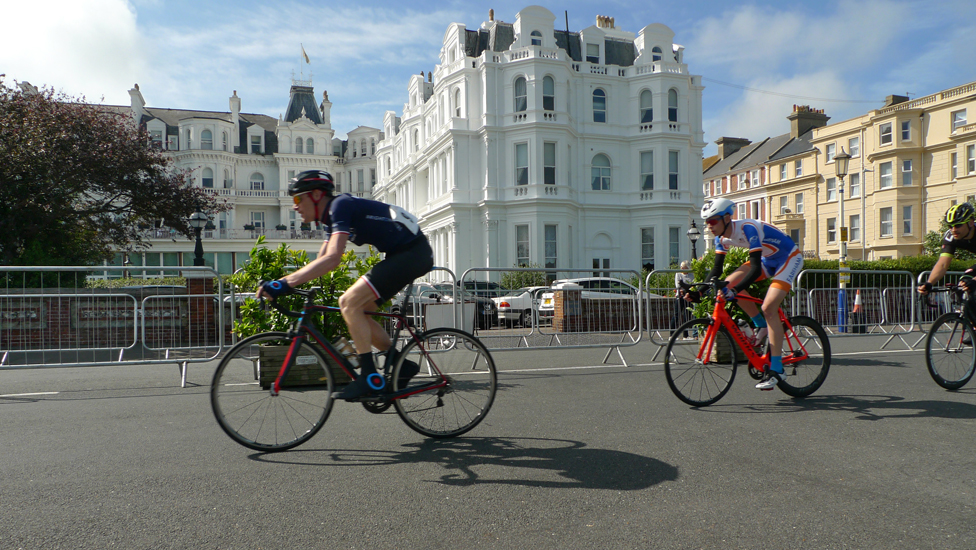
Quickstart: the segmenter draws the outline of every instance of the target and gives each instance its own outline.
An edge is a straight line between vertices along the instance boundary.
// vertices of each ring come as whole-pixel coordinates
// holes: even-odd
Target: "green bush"
[[[241,269],[229,278],[237,293],[255,293],[259,282],[278,279],[308,264],[309,260],[307,253],[290,249],[285,242],[273,250],[264,246],[265,237],[260,235],[249,255],[250,259]],[[316,300],[317,305],[338,307],[338,297],[353,284],[361,273],[365,273],[381,260],[379,254],[370,247],[370,255],[364,259],[360,258],[350,249],[345,252],[339,265],[330,272],[299,287],[305,289],[318,286],[322,289]],[[263,307],[261,303],[252,297],[240,305],[241,320],[235,320],[233,331],[242,338],[267,331],[287,331],[294,321],[270,307]],[[340,314],[330,313],[316,316],[312,323],[330,341],[342,336],[348,336],[348,330]],[[302,297],[295,295],[278,297],[280,304],[293,311],[300,311],[304,303]]]
[[[498,284],[505,289],[517,289],[532,286],[545,286],[548,284],[547,279],[547,273],[540,271],[531,272],[513,271],[502,273]],[[516,265],[512,267],[520,268],[542,269],[541,265],[534,263],[526,265]]]

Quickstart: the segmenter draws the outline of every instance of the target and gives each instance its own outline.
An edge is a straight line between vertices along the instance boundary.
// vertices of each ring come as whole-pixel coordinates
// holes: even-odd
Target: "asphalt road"
[[[393,412],[373,416],[357,405],[338,403],[325,429],[307,444],[289,452],[264,455],[238,446],[222,433],[211,415],[208,397],[210,365],[190,366],[190,387],[181,389],[175,365],[0,371],[0,471],[2,475],[0,549],[283,548],[519,548],[732,548],[971,549],[976,547],[976,380],[958,392],[946,392],[930,381],[921,352],[878,351],[881,339],[834,340],[834,365],[822,389],[810,398],[795,401],[778,391],[760,393],[741,369],[730,394],[714,406],[693,410],[671,395],[659,363],[648,363],[654,350],[645,344],[622,351],[630,366],[600,364],[606,350],[554,350],[498,353],[500,392],[486,421],[464,437],[443,441],[426,439],[407,428]]]

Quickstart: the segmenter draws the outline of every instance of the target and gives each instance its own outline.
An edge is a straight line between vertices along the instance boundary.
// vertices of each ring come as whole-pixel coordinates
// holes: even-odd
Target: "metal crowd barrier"
[[[229,336],[224,323],[223,310],[223,284],[217,272],[208,267],[152,267],[151,273],[184,278],[184,285],[137,285],[121,288],[92,288],[88,281],[93,278],[125,276],[134,270],[127,266],[34,266],[24,267],[0,266],[0,369],[17,369],[144,364],[177,363],[181,376],[181,383],[185,388],[188,363],[214,360],[221,353]]]
[[[462,274],[459,284],[474,294],[495,299],[496,303],[511,291],[496,286],[502,273],[523,274],[538,274],[535,281],[548,288],[531,291],[539,297],[539,302],[531,304],[530,326],[508,330],[479,331],[476,336],[492,351],[505,351],[553,348],[609,348],[602,362],[606,363],[615,351],[623,364],[628,365],[619,348],[637,345],[642,340],[645,299],[648,295],[638,272],[632,270],[612,269],[520,268],[470,268]],[[580,280],[582,287],[569,289],[579,291],[579,299],[572,293],[566,294],[567,298],[557,297],[553,284],[564,282],[568,279]],[[627,281],[636,281],[636,287]],[[601,282],[591,281],[602,277]]]
[[[817,320],[831,337],[845,337],[863,334],[880,334],[889,336],[881,346],[882,350],[896,338],[912,350],[913,346],[907,342],[904,336],[916,330],[918,312],[914,277],[908,271],[834,270],[804,270],[799,275],[794,286],[792,309],[795,314],[807,315]],[[849,282],[842,289],[839,283],[843,275],[849,276]]]

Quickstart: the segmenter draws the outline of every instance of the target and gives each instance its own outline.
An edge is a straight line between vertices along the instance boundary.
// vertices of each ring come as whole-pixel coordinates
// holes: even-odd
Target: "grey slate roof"
[[[292,85],[290,92],[290,98],[285,117],[285,121],[290,123],[300,119],[304,109],[305,117],[315,124],[322,124],[321,114],[315,100],[314,89],[311,87]]]
[[[140,124],[146,124],[149,120],[158,119],[165,123],[167,128],[166,135],[179,135],[179,121],[189,119],[211,119],[232,122],[232,115],[228,112],[216,112],[174,109],[152,108],[146,107]],[[247,150],[247,129],[256,124],[264,130],[265,138],[265,154],[272,154],[277,152],[277,138],[275,131],[277,124],[277,119],[264,115],[257,114],[239,113],[239,122],[241,150]]]
[[[811,142],[813,129],[811,129],[797,138],[792,140],[780,149],[770,156],[769,160],[773,161],[808,152],[814,148]]]
[[[732,173],[755,168],[764,165],[793,141],[789,133],[778,136],[767,138],[760,142],[754,143],[743,147],[728,157],[717,162],[708,168],[703,174],[703,179],[709,179],[727,173]]]
[[[485,50],[498,52],[508,50],[514,42],[514,27],[511,23],[496,22],[491,31],[482,29],[476,30],[465,30],[465,55],[469,57],[480,57]],[[606,64],[622,66],[633,66],[637,53],[633,42],[626,40],[622,40],[607,38],[605,42],[605,52]],[[562,30],[554,30],[554,36],[557,47],[563,49],[572,60],[579,62],[583,60],[579,33]]]

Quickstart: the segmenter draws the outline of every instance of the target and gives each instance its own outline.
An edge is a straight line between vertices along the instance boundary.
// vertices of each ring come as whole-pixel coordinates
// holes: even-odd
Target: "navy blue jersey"
[[[371,245],[384,253],[392,252],[412,241],[421,233],[417,218],[399,207],[368,199],[364,199],[341,193],[332,200],[324,219],[327,242],[333,234],[344,233],[348,235],[348,240],[357,245]]]

